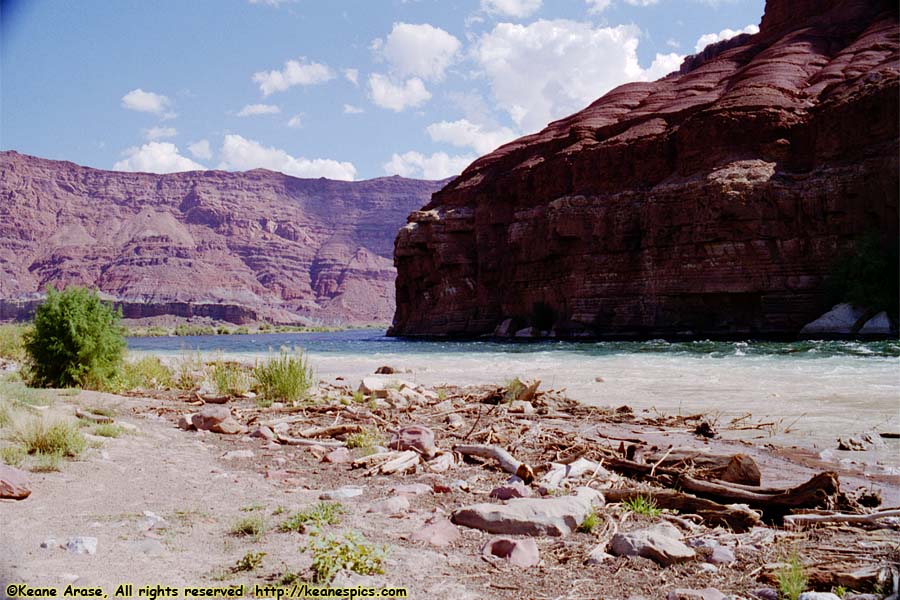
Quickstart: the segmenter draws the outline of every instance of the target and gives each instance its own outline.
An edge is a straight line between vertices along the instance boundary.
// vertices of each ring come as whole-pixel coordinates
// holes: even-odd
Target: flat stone
[[[273,430],[266,426],[260,426],[255,429],[250,435],[251,438],[258,438],[270,441],[274,440],[276,436]]]
[[[447,546],[461,538],[459,530],[449,519],[443,518],[439,518],[423,527],[411,535],[410,539],[414,541],[422,541],[435,546],[442,547]]]
[[[890,335],[895,332],[895,328],[886,312],[882,311],[867,321],[865,323],[859,331],[859,334],[864,335]]]
[[[398,495],[383,499],[372,504],[366,512],[369,513],[378,513],[388,515],[393,515],[402,514],[408,511],[410,507],[410,503],[407,497],[403,495]]]
[[[413,496],[431,493],[433,490],[431,485],[420,483],[415,483],[411,484],[403,484],[394,486],[388,489],[390,494]]]
[[[834,593],[826,592],[807,591],[800,594],[797,600],[841,600],[841,598]]]
[[[0,463],[0,498],[19,500],[23,500],[30,496],[31,491],[28,485],[28,476],[26,472],[5,464]]]
[[[522,482],[517,482],[503,485],[495,488],[490,492],[490,497],[502,500],[507,500],[515,498],[526,498],[531,497],[532,493],[530,488]]]
[[[225,460],[244,459],[254,458],[255,454],[252,450],[246,449],[248,450],[236,450],[227,452],[221,457]]]
[[[75,554],[87,554],[92,555],[96,554],[98,542],[97,537],[77,536],[68,539],[65,546],[68,552]]]
[[[483,547],[482,552],[484,556],[496,556],[505,559],[511,564],[522,568],[526,568],[538,565],[540,562],[539,551],[536,542],[532,539],[517,539],[502,537],[490,539]]]
[[[584,562],[585,565],[596,565],[601,564],[613,558],[613,556],[605,552],[605,545],[598,545],[589,553],[587,558]]]
[[[353,460],[352,454],[348,448],[344,447],[339,447],[326,454],[322,460],[327,463],[340,464],[350,462]]]
[[[675,589],[668,592],[665,600],[725,600],[726,595],[714,588],[705,588],[700,590],[688,589]]]
[[[661,523],[652,527],[626,533],[618,533],[611,540],[610,548],[613,554],[620,556],[639,556],[651,559],[664,566],[693,559],[696,555],[693,550],[680,541],[681,534],[675,527],[667,523]]]
[[[344,486],[335,490],[327,491],[320,494],[319,499],[322,500],[336,501],[345,500],[360,496],[363,494],[363,488],[355,486]]]
[[[423,425],[413,425],[405,427],[394,433],[388,447],[393,450],[415,450],[423,454],[427,458],[434,455],[436,451],[435,442],[435,438],[433,430]]]
[[[208,429],[209,431],[220,434],[231,435],[242,433],[246,430],[242,425],[233,418],[229,417],[223,421],[214,425]]]
[[[600,493],[589,488],[579,488],[577,495],[547,498],[522,498],[512,499],[505,505],[485,503],[468,506],[454,511],[451,520],[456,524],[498,534],[564,536],[573,532],[590,512],[595,503],[602,503],[603,499]]]
[[[707,560],[708,563],[717,564],[730,564],[736,561],[736,557],[734,553],[730,548],[723,546],[715,546]]]

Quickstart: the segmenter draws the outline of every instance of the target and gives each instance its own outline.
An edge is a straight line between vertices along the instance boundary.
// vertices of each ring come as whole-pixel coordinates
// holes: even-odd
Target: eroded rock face
[[[547,331],[559,336],[593,335],[606,337],[792,335],[827,310],[823,281],[835,259],[849,249],[856,237],[874,230],[886,237],[898,235],[898,21],[895,2],[769,0],[759,34],[722,43],[686,60],[681,71],[656,82],[622,85],[578,113],[513,142],[476,161],[420,211],[414,212],[396,240],[397,302],[393,335],[482,335],[496,331]]]
[[[296,178],[264,170],[236,173],[205,171],[160,175],[103,171],[4,151],[0,155],[0,320],[26,316],[36,303],[27,301],[48,285],[80,284],[96,288],[122,303],[125,317],[136,318],[161,315],[204,316],[239,323],[259,319],[297,323],[306,318],[336,322],[385,321],[392,316],[394,269],[390,261],[392,241],[409,211],[421,206],[442,183],[393,177],[354,182]]]

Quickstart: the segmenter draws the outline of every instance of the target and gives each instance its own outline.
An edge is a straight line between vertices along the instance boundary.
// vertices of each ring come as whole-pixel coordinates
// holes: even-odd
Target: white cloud
[[[740,30],[725,29],[717,33],[711,33],[701,36],[698,40],[695,46],[695,51],[700,52],[705,49],[708,45],[721,41],[729,39],[743,33],[755,34],[759,33],[759,27],[753,23]]]
[[[343,112],[346,114],[360,114],[364,112],[362,108],[349,104],[343,104]]]
[[[167,127],[157,126],[142,130],[146,139],[151,141],[173,137],[177,136],[177,130],[172,127]]]
[[[372,101],[378,106],[400,112],[406,108],[419,106],[431,98],[431,94],[425,87],[422,81],[418,78],[411,78],[401,85],[394,83],[389,77],[376,73],[369,76],[369,91]]]
[[[146,112],[161,115],[165,113],[172,104],[171,100],[166,96],[152,92],[146,92],[139,88],[126,93],[121,99],[121,106],[127,109],[142,112]]]
[[[391,66],[393,72],[402,77],[420,77],[426,80],[439,81],[443,79],[445,71],[454,60],[461,46],[458,39],[444,30],[427,24],[415,25],[401,22],[394,24],[391,32],[383,43],[379,40],[374,41],[372,46]]]
[[[460,147],[469,147],[481,154],[485,154],[510,141],[517,136],[511,129],[503,127],[493,130],[488,130],[477,124],[465,119],[461,119],[453,122],[444,121],[433,123],[425,129],[433,141],[448,143]]]
[[[611,0],[585,0],[589,7],[588,13],[593,14],[599,14],[606,10],[611,4]]]
[[[334,72],[326,65],[308,61],[304,56],[297,60],[289,60],[285,62],[285,67],[281,70],[263,71],[255,73],[252,78],[254,82],[258,83],[263,95],[267,96],[273,93],[284,91],[296,85],[313,85],[323,83],[334,78]]]
[[[255,116],[269,114],[277,114],[281,112],[280,108],[276,105],[262,104],[252,104],[244,106],[236,115],[236,116],[240,117]]]
[[[684,59],[684,56],[676,53],[661,54],[657,53],[650,67],[644,71],[642,79],[649,81],[654,81],[663,77],[679,69]]]
[[[207,160],[212,159],[212,154],[209,142],[205,139],[189,144],[188,149],[195,158]]]
[[[250,4],[264,4],[275,7],[279,7],[280,5],[288,3],[295,0],[249,0]]]
[[[539,20],[526,26],[508,23],[497,24],[492,31],[481,36],[473,52],[473,57],[487,75],[496,104],[508,113],[520,128],[528,132],[540,129],[550,121],[575,112],[618,85],[633,81],[646,81],[657,77],[674,64],[676,55],[658,55],[649,69],[641,68],[636,54],[641,33],[637,26],[595,27],[590,23],[567,20]]]
[[[358,77],[359,73],[358,69],[348,68],[349,69],[344,69],[343,73],[345,78],[354,85],[358,85]]]
[[[131,147],[123,153],[126,158],[113,164],[113,169],[119,171],[166,173],[197,170],[205,170],[203,166],[180,154],[178,149],[174,144],[167,142],[149,142],[139,147]]]
[[[632,6],[640,6],[644,7],[653,5],[657,4],[660,0],[625,0],[626,3]]]
[[[481,0],[480,6],[482,10],[489,13],[509,17],[522,19],[529,16],[541,8],[542,0]]]
[[[303,113],[298,113],[289,119],[287,125],[292,128],[297,128],[302,127],[302,121]]]
[[[474,160],[474,156],[450,156],[443,152],[438,152],[429,156],[413,151],[402,154],[393,154],[391,160],[383,165],[384,171],[389,174],[395,174],[405,177],[419,177],[427,179],[442,179],[459,173]]]
[[[263,168],[281,172],[293,176],[310,178],[323,177],[340,180],[354,180],[357,171],[352,163],[326,159],[308,159],[300,157],[293,157],[283,150],[265,146],[236,134],[227,134],[224,139],[221,154],[221,161],[217,168],[232,170],[244,170]]]

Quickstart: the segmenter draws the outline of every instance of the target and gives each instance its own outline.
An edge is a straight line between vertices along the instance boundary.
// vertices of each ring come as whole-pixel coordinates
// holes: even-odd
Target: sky
[[[105,169],[162,173],[201,169],[243,170],[265,168],[297,176],[355,180],[394,175],[435,180],[457,174],[480,155],[582,108],[620,84],[657,79],[678,68],[683,58],[710,43],[744,32],[756,32],[765,0],[0,0],[0,148]]]

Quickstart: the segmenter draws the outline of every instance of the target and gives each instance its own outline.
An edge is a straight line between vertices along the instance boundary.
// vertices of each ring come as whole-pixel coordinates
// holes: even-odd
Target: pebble
[[[252,458],[256,455],[252,450],[246,449],[248,450],[238,450],[230,451],[225,453],[222,458],[225,460],[242,459],[247,459]]]
[[[269,441],[275,440],[275,433],[269,427],[265,426],[260,426],[253,431],[250,435],[251,438],[260,438]]]
[[[422,483],[415,483],[411,484],[403,484],[394,486],[388,489],[389,493],[397,495],[411,495],[413,496],[431,493],[433,490],[432,486]]]
[[[335,490],[323,492],[319,497],[320,500],[333,501],[347,500],[362,495],[364,490],[360,487],[354,486],[344,486]]]
[[[719,569],[718,567],[712,564],[706,563],[701,563],[698,570],[708,573],[713,574],[718,573]]]
[[[601,564],[615,557],[605,552],[605,545],[599,545],[592,549],[584,563],[586,565],[596,565]]]
[[[711,555],[706,561],[713,564],[730,564],[736,561],[736,557],[734,553],[730,548],[723,546],[717,546],[713,548]]]
[[[160,516],[150,511],[142,511],[145,518],[142,524],[144,530],[157,529],[165,529],[168,523]]]
[[[87,554],[92,555],[96,554],[98,542],[97,538],[85,536],[77,536],[68,539],[66,543],[66,548],[68,552],[75,554]]]
[[[58,548],[60,543],[54,538],[48,538],[41,542],[40,547],[45,549]]]
[[[779,593],[777,590],[770,588],[762,588],[754,591],[752,595],[761,600],[779,600]]]

